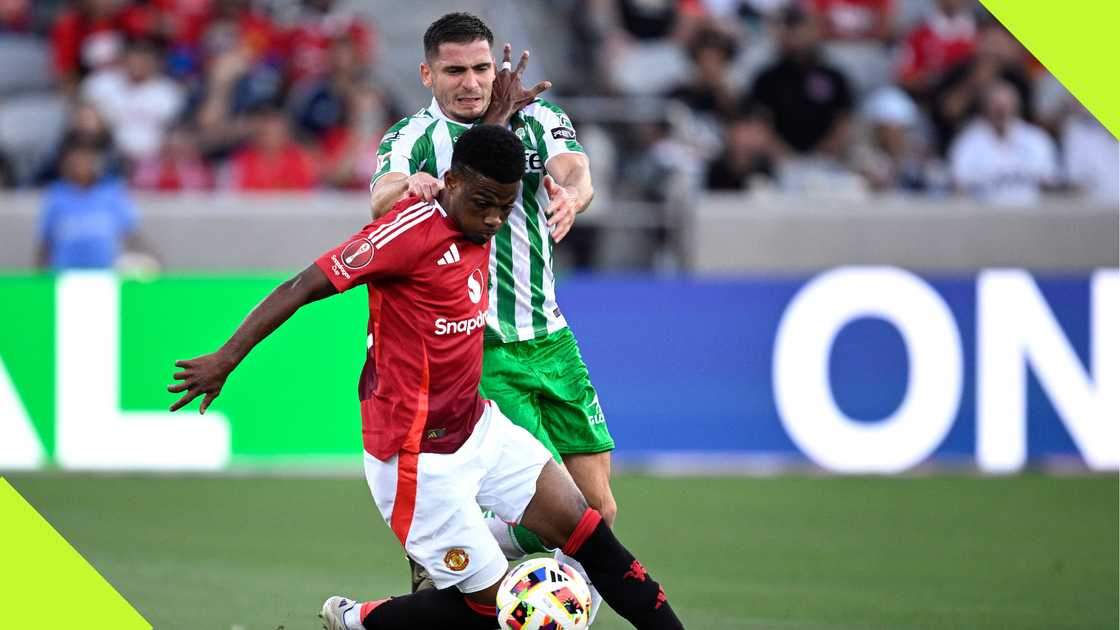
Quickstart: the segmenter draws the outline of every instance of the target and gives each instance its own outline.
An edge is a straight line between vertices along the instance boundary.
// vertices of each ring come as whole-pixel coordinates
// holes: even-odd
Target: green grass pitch
[[[621,475],[615,483],[620,505],[618,533],[660,580],[686,625],[693,630],[751,629],[1104,628],[1118,628],[1118,478],[1025,476],[1006,478],[951,476],[907,478],[659,478]],[[408,574],[399,546],[376,513],[363,480],[355,478],[81,476],[46,474],[8,476],[11,483],[158,628],[261,630],[319,628],[315,615],[324,597],[336,593],[365,598],[404,591]],[[614,630],[629,627],[605,610],[595,628]]]

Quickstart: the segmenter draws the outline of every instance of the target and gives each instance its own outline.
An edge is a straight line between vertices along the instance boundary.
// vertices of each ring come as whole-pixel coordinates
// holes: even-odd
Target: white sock
[[[364,630],[364,627],[360,618],[362,604],[356,601],[349,609],[344,612],[343,617],[343,622],[348,630]]]
[[[571,566],[582,576],[589,587],[592,605],[591,612],[589,616],[588,627],[593,623],[602,603],[602,597],[592,583],[585,569],[579,561],[562,553],[560,549],[554,551],[554,558],[559,562]]]
[[[486,523],[491,533],[498,543],[500,548],[507,560],[518,560],[527,555],[523,549],[519,546],[513,534],[513,526],[507,523],[490,511],[483,511],[483,515]]]

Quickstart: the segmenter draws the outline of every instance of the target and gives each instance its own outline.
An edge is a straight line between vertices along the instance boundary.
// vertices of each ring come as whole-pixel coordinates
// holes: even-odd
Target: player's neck
[[[456,215],[452,210],[448,192],[446,188],[439,191],[433,200],[443,209],[445,215],[450,222],[454,225],[456,230],[462,232],[459,222]]]

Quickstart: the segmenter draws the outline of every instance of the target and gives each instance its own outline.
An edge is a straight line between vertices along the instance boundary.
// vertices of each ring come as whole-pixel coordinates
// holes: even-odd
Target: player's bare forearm
[[[376,220],[386,213],[407,194],[409,186],[408,178],[399,173],[387,173],[378,180],[371,192],[371,218]]]
[[[206,395],[200,407],[200,413],[204,413],[209,404],[219,395],[228,376],[254,347],[286,321],[300,308],[306,304],[335,294],[336,290],[322,271],[315,265],[311,265],[299,274],[281,284],[251,311],[232,336],[218,351],[189,360],[178,361],[174,364],[183,370],[172,376],[178,382],[169,386],[168,391],[172,393],[183,393],[182,397],[169,408],[172,412],[184,406],[200,395]]]
[[[574,198],[574,210],[577,214],[583,212],[590,204],[594,196],[594,190],[591,177],[589,160],[585,155],[576,153],[568,153],[559,155],[551,159],[546,166],[546,170],[557,184],[572,194]]]
[[[232,336],[218,351],[238,364],[246,356],[251,349],[291,317],[298,309],[307,304],[330,296],[337,292],[320,268],[313,264],[292,278],[279,285],[260,303],[251,311]]]

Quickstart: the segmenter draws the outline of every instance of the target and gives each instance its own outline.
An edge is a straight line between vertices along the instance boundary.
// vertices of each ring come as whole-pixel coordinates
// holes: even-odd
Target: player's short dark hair
[[[525,165],[524,148],[521,141],[510,131],[504,127],[490,124],[475,125],[455,142],[451,164],[451,172],[462,176],[466,170],[504,184],[518,182],[524,174]]]
[[[475,15],[463,12],[455,12],[444,15],[431,24],[426,31],[423,38],[424,50],[427,59],[432,59],[438,54],[439,46],[444,43],[457,43],[464,44],[483,39],[492,45],[494,40],[493,34],[486,24]]]

